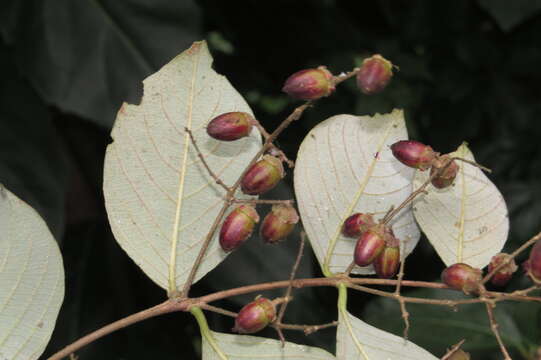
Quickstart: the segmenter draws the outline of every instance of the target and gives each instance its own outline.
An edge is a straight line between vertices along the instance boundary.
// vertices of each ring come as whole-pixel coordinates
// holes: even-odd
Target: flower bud
[[[491,284],[498,286],[502,286],[506,285],[511,278],[513,274],[518,268],[513,258],[508,263],[498,270],[491,278]],[[499,253],[492,257],[490,264],[489,262],[488,271],[489,273],[498,266],[510,256],[505,253]]]
[[[234,250],[239,247],[242,243],[248,239],[254,229],[255,223],[259,222],[259,217],[254,207],[247,204],[242,204],[235,208],[226,218],[221,228],[219,238],[219,242],[223,250],[227,252]]]
[[[281,162],[278,158],[266,154],[262,159],[255,163],[245,174],[241,182],[241,189],[245,194],[254,195],[261,194],[275,187],[278,183],[285,175],[284,169]]]
[[[433,186],[439,189],[445,188],[451,185],[456,177],[459,167],[454,159],[439,175],[438,175],[433,178],[431,182]],[[450,155],[443,155],[438,157],[433,161],[432,166],[430,173],[431,176],[437,171],[445,167],[450,159]]]
[[[470,360],[470,354],[466,352],[461,349],[457,349],[449,358],[448,356],[448,360]]]
[[[271,322],[275,319],[276,313],[275,306],[268,298],[258,297],[252,302],[244,306],[239,312],[235,320],[235,324],[233,331],[241,333],[254,333],[259,331],[266,327]]]
[[[296,72],[287,79],[282,89],[286,93],[293,98],[305,100],[313,100],[330,95],[335,89],[333,80],[333,76],[323,65],[315,69],[307,69]]]
[[[368,230],[362,233],[357,241],[354,253],[354,262],[359,266],[365,266],[370,265],[383,250],[386,244],[384,238],[384,225],[377,225],[372,227]]]
[[[380,254],[376,258],[373,263],[376,274],[381,278],[391,278],[395,276],[398,270],[400,262],[400,250],[398,245],[394,246],[386,246]]]
[[[445,284],[454,289],[463,291],[466,294],[475,293],[478,291],[482,277],[482,273],[480,269],[476,269],[465,263],[457,263],[446,268],[441,275],[442,280]]]
[[[528,274],[535,283],[540,284],[541,282],[541,240],[538,240],[535,244],[531,250],[528,262],[527,268]]]
[[[372,214],[355,213],[347,218],[344,222],[342,229],[342,235],[349,237],[357,237],[361,235],[361,233],[367,230],[376,224],[373,218]]]
[[[390,146],[395,158],[405,165],[416,169],[425,170],[429,168],[436,157],[437,153],[429,146],[413,140],[402,140],[404,141],[399,141]]]
[[[260,234],[263,240],[267,243],[276,243],[286,238],[291,233],[299,219],[297,212],[293,206],[279,204],[273,206],[271,211],[264,219],[260,228]]]
[[[357,75],[357,85],[361,92],[367,95],[375,94],[381,92],[388,84],[393,76],[392,67],[393,67],[392,63],[381,56],[381,55],[377,54],[369,58],[364,60],[362,65]]]
[[[249,135],[252,129],[253,124],[255,120],[250,114],[243,112],[229,112],[220,115],[212,119],[207,126],[207,131],[208,135],[215,139],[225,141],[233,141]]]

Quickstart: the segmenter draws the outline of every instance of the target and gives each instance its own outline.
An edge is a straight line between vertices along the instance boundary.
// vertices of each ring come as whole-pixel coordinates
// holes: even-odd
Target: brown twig
[[[353,260],[348,267],[346,269],[344,273],[345,276],[348,277],[349,277],[354,268],[355,268],[356,264]]]
[[[301,232],[300,237],[300,242],[299,247],[295,261],[290,274],[289,281],[289,285],[284,296],[289,299],[292,291],[292,282],[295,277],[296,273],[302,257],[304,248],[306,234],[303,232]],[[282,324],[282,320],[285,313],[286,307],[287,309],[288,302],[286,302],[281,305],[279,310],[278,315],[274,323],[278,325]],[[279,325],[276,329],[282,342],[282,347],[286,346],[285,345],[285,340],[281,331]]]
[[[273,153],[273,155],[278,157],[282,162],[286,162],[287,163],[289,168],[293,168],[295,164],[292,160],[288,159],[288,158],[283,151],[276,146],[271,142],[271,144],[269,148],[269,152]],[[271,135],[266,131],[266,130],[259,122],[257,119],[254,119],[254,124],[258,129],[266,141]]]
[[[338,321],[334,321],[329,323],[318,325],[307,325],[285,324],[281,323],[279,324],[275,324],[272,326],[279,328],[289,330],[298,330],[302,331],[307,335],[311,334],[325,328],[333,327],[338,325]]]
[[[456,344],[452,346],[452,348],[448,350],[448,352],[439,360],[448,360],[454,353],[458,351],[465,341],[465,339],[462,339],[461,341]]]
[[[485,302],[488,317],[490,324],[491,329],[495,336],[499,345],[501,351],[504,356],[504,360],[512,360],[507,350],[499,332],[499,326],[495,318],[493,311],[494,304],[489,302]]]
[[[261,199],[233,199],[232,202],[234,203],[238,203],[259,204],[271,204],[271,205],[275,204],[292,205],[294,204],[294,200],[281,200]]]
[[[200,159],[207,171],[217,184],[221,186],[227,192],[231,191],[230,190],[230,189],[212,170],[204,158],[204,157],[198,146],[196,141],[191,130],[186,127],[185,126],[185,131],[187,132],[196,151],[197,155]]]
[[[237,314],[237,313],[224,309],[204,303],[197,306],[205,310],[221,314],[227,316],[231,317],[236,318]]]
[[[400,308],[405,327],[404,326],[403,335],[404,339],[407,340],[410,326],[409,319],[409,313],[406,308],[405,302],[400,294],[401,287],[404,274],[405,258],[401,260],[399,272],[397,279],[397,283],[395,291],[395,295],[400,305]]]

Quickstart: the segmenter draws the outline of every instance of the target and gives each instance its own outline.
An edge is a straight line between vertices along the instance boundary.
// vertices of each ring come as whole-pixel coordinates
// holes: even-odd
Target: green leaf
[[[247,104],[224,77],[211,69],[212,59],[205,42],[197,42],[166,65],[159,71],[144,81],[144,96],[140,105],[123,105],[119,112],[112,134],[114,142],[107,148],[104,173],[104,192],[109,219],[115,237],[121,246],[152,280],[172,293],[183,286],[208,231],[223,205],[225,192],[210,176],[198,157],[185,128],[191,129],[207,163],[226,184],[232,184],[261,147],[261,137],[255,128],[251,136],[234,142],[216,141],[206,134],[206,125],[211,119],[222,113],[234,111],[252,112]],[[196,281],[222,261],[227,255],[220,247],[216,239],[218,230],[196,275]]]
[[[0,253],[0,359],[19,360],[37,359],[44,350],[51,336],[64,295],[64,273],[62,259],[57,245],[47,226],[35,210],[7,190],[0,184]]]
[[[466,263],[474,267],[482,268],[489,263],[493,255],[500,252],[507,238],[509,230],[509,221],[506,203],[498,189],[485,175],[482,170],[470,164],[456,160],[460,168],[453,185],[443,189],[437,189],[429,185],[428,192],[420,195],[414,200],[413,206],[415,218],[440,257],[447,266],[457,263]],[[475,161],[473,155],[465,143],[454,152],[449,155]],[[429,178],[429,172],[416,171],[413,187],[418,188]]]
[[[228,334],[210,331],[211,335],[222,354],[229,360],[259,359],[272,360],[304,360],[308,359],[321,360],[327,360],[336,359],[333,355],[319,348],[295,344],[290,342],[286,342],[283,348],[281,342],[277,340],[246,335]],[[202,360],[223,360],[204,337],[203,341]]]
[[[302,221],[318,260],[325,274],[343,272],[350,265],[353,259],[355,240],[342,236],[341,230],[344,220],[354,212],[373,213],[378,220],[393,206],[398,206],[412,191],[413,170],[399,163],[392,155],[389,146],[399,140],[407,139],[407,132],[402,111],[396,110],[391,113],[372,117],[366,116],[339,115],[330,118],[316,126],[305,138],[299,150],[294,175],[295,189]],[[407,253],[411,252],[417,243],[420,235],[409,205],[390,222],[396,235],[401,240]],[[354,273],[373,273],[373,267],[355,268]]]
[[[106,0],[71,1],[67,0],[32,0],[28,1],[8,0],[0,5],[5,8],[0,11],[0,29],[6,41],[15,45],[19,67],[45,101],[62,109],[90,119],[103,126],[110,127],[117,109],[123,100],[138,101],[140,81],[199,37],[199,9],[192,0],[175,1],[157,0],[150,2],[143,0],[130,0],[126,1]]]
[[[410,315],[410,322],[409,339],[435,354],[444,354],[448,348],[462,339],[467,339],[462,348],[472,352],[473,358],[486,358],[489,353],[497,354],[499,350],[498,345],[490,328],[484,304],[475,304],[463,305],[453,309],[448,307],[423,304],[407,304],[407,310]],[[498,302],[494,311],[503,340],[509,349],[520,352],[524,356],[530,349],[537,346],[541,335],[538,325],[541,314],[541,304],[529,302]],[[398,304],[395,300],[378,298],[368,304],[363,313],[363,317],[368,323],[396,334],[402,334],[404,325]],[[408,292],[404,295],[415,297],[447,299],[461,299],[466,297],[460,293],[455,291],[421,289]]]

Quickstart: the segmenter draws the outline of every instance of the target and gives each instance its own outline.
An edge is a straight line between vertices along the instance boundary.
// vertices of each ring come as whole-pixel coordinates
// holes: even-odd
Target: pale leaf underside
[[[211,69],[212,61],[205,42],[199,42],[178,56],[144,81],[144,96],[140,105],[123,105],[118,114],[112,134],[114,141],[107,149],[104,179],[104,191],[108,215],[114,235],[121,246],[152,280],[162,287],[171,291],[178,290],[184,284],[205,237],[223,204],[224,190],[215,183],[202,165],[184,128],[191,129],[208,164],[225,183],[232,185],[249,161],[261,147],[261,138],[255,129],[249,137],[233,142],[216,141],[208,136],[205,128],[209,121],[216,116],[226,112],[237,111],[252,113],[247,104],[226,79]],[[196,275],[196,281],[221,262],[226,256],[214,238]]]
[[[27,360],[37,359],[44,350],[51,336],[64,295],[64,273],[62,259],[57,245],[47,226],[35,210],[0,185],[0,347],[0,360]]]
[[[283,348],[281,342],[277,340],[246,335],[240,335],[211,332],[219,349],[228,360],[262,359],[269,360],[330,360],[336,358],[324,350],[314,347],[286,342]],[[203,341],[202,360],[223,360],[204,337]]]
[[[497,188],[485,175],[480,169],[472,165],[458,161],[460,168],[453,185],[444,189],[437,189],[429,185],[426,194],[421,194],[414,202],[414,214],[423,231],[439,255],[447,266],[460,262],[466,263],[472,266],[481,268],[487,265],[493,255],[500,252],[507,238],[509,229],[508,213],[505,201]],[[462,144],[452,155],[474,161],[474,157],[466,144]],[[415,187],[421,185],[429,176],[428,172],[417,172],[414,182]]]
[[[353,260],[353,252],[356,240],[342,236],[340,232],[343,221],[354,212],[373,213],[378,221],[393,206],[398,206],[412,191],[413,170],[399,163],[393,156],[389,146],[397,141],[407,139],[408,136],[402,111],[396,110],[389,114],[370,116],[339,115],[331,117],[314,128],[303,141],[299,151],[294,174],[295,190],[302,221],[321,266],[328,262],[330,273],[343,272]],[[413,218],[409,205],[391,221],[392,228],[405,247],[407,253],[411,252],[417,243],[420,235],[419,230]],[[373,273],[373,267],[369,266],[364,268],[357,267],[353,272],[362,274]]]
[[[339,312],[339,325],[337,331],[337,354],[336,358],[339,360],[401,360],[405,359],[416,360],[437,360],[437,358],[422,348],[402,338],[374,327],[366,323],[344,310]]]

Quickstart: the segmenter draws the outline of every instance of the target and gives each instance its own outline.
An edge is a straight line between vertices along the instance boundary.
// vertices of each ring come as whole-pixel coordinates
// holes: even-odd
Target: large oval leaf
[[[108,148],[105,161],[104,192],[109,219],[115,237],[122,247],[153,281],[172,292],[183,285],[198,253],[202,242],[223,203],[224,190],[209,176],[198,157],[185,129],[190,128],[208,164],[225,183],[232,184],[261,146],[260,138],[256,130],[249,137],[233,142],[220,142],[212,139],[206,134],[205,125],[214,117],[222,113],[233,111],[251,112],[247,104],[224,77],[213,71],[211,67],[212,61],[205,42],[199,42],[178,56],[156,73],[144,81],[144,96],[139,106],[124,104],[120,110],[112,134],[114,141]],[[226,255],[220,248],[217,242],[213,240],[195,278],[200,278],[218,264]]]
[[[444,189],[436,189],[430,185],[427,189],[427,193],[419,195],[414,202],[414,214],[417,221],[442,260],[448,266],[458,262],[463,262],[475,267],[482,268],[490,262],[491,257],[501,250],[508,236],[509,224],[507,208],[504,200],[497,188],[484,174],[480,169],[472,165],[458,161],[460,169],[453,185]],[[464,142],[452,155],[470,160],[475,161],[472,153]],[[417,171],[414,182],[416,188],[427,180],[430,173]]]
[[[284,348],[278,340],[245,335],[228,334],[210,331],[218,347],[222,354],[218,354],[212,347],[207,340],[203,337],[202,360],[224,360],[224,357],[229,360],[259,359],[272,360],[304,360],[308,359],[321,360],[330,360],[336,358],[326,351],[320,348],[286,342]]]
[[[437,358],[422,348],[402,338],[374,327],[366,323],[344,310],[339,311],[339,323],[337,331],[337,354],[336,358],[339,360],[379,360],[383,359],[390,360],[400,360],[404,359],[419,360],[436,360]]]
[[[352,263],[355,239],[343,237],[340,232],[344,220],[354,212],[374,213],[378,220],[393,206],[398,206],[412,191],[413,170],[396,161],[389,147],[395,141],[407,139],[407,132],[402,111],[396,110],[389,114],[370,116],[339,115],[330,118],[316,126],[307,136],[301,145],[297,159],[294,176],[295,189],[302,221],[324,273],[328,274],[342,272]],[[415,247],[420,235],[418,228],[414,221],[410,206],[406,207],[391,222],[394,232],[403,241],[407,254]],[[372,266],[364,268],[355,268],[354,273],[373,273]]]
[[[35,210],[0,185],[0,256],[0,359],[21,360],[37,359],[44,350],[51,336],[64,295],[64,273],[62,259],[57,245],[46,224]]]

